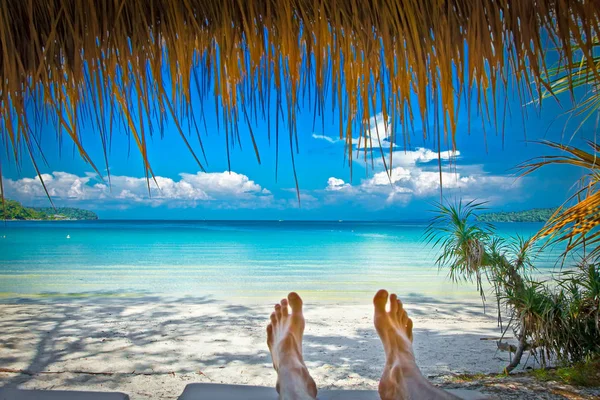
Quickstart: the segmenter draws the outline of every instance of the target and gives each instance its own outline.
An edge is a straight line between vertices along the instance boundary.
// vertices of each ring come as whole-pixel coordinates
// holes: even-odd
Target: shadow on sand
[[[104,387],[110,389],[121,389],[133,379],[148,379],[153,376],[160,376],[160,381],[177,377],[184,383],[203,382],[253,383],[255,378],[273,375],[270,358],[265,343],[264,332],[271,306],[251,306],[227,303],[210,297],[191,297],[173,298],[145,295],[136,297],[124,296],[120,293],[87,293],[65,296],[49,293],[39,297],[14,298],[0,305],[0,365],[13,372],[0,374],[0,386],[15,387],[31,387],[32,381],[53,382],[52,374],[62,374],[59,386],[73,388]],[[379,339],[369,320],[361,321],[352,330],[352,335],[336,336],[335,321],[322,320],[309,322],[304,341],[305,360],[322,388],[375,388],[384,364],[384,356]],[[431,365],[421,365],[424,374],[432,376],[447,372],[477,371],[481,366],[469,364],[470,355],[444,345],[456,334],[415,327],[415,349],[418,360],[420,355],[436,361]],[[457,315],[482,317],[482,309],[470,303],[445,302],[412,294],[403,297],[415,319],[438,311],[440,318],[448,319]],[[473,348],[468,351],[479,352],[488,344],[480,342],[481,332],[461,332],[462,338],[474,342]],[[492,360],[493,349],[490,354],[491,371],[504,364],[506,360]],[[322,306],[308,303],[307,312]],[[426,303],[428,308],[411,307]]]

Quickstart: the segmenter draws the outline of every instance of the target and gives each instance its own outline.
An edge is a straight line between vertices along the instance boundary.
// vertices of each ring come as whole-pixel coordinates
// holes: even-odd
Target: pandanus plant
[[[531,266],[531,255],[532,242],[528,240],[519,240],[510,245],[494,235],[493,226],[488,224],[477,224],[476,213],[483,209],[483,204],[471,201],[464,204],[460,201],[454,205],[437,204],[434,217],[425,232],[425,241],[441,250],[435,262],[439,268],[448,268],[450,278],[454,281],[466,280],[475,282],[480,295],[485,305],[486,298],[485,291],[486,283],[493,288],[498,304],[498,318],[501,325],[500,302],[503,298],[506,304],[511,306],[511,321],[517,320],[515,334],[519,343],[515,356],[506,369],[508,373],[519,364],[527,343],[527,338],[530,334],[529,321],[526,314],[519,313],[504,294],[510,292],[513,297],[524,297],[527,288],[520,271]]]
[[[481,296],[485,300],[485,294],[482,279],[490,262],[490,258],[486,251],[484,243],[488,242],[491,231],[486,227],[473,224],[469,221],[481,204],[472,202],[463,205],[460,201],[456,206],[440,204],[437,205],[437,214],[432,220],[425,233],[426,240],[434,246],[438,246],[442,249],[436,261],[437,266],[450,266],[449,276],[453,281],[468,280],[474,280]]]
[[[578,362],[600,355],[600,263],[597,256],[584,258],[572,268],[564,270],[545,281],[536,280],[532,276],[538,247],[533,239],[518,237],[506,240],[495,235],[493,226],[477,222],[477,213],[483,209],[482,204],[472,201],[464,204],[460,201],[453,205],[438,204],[435,211],[437,215],[433,218],[425,233],[425,240],[441,252],[435,261],[439,268],[447,268],[452,281],[474,281],[484,303],[486,299],[486,289],[490,288],[497,301],[499,323],[504,334],[511,327],[518,342],[514,356],[504,370],[508,373],[519,365],[525,351],[530,350],[544,366],[550,358],[566,362]],[[508,310],[509,324],[503,329],[501,310]]]

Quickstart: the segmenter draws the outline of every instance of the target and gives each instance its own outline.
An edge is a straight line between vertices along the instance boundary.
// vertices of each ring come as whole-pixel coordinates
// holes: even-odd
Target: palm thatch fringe
[[[497,108],[505,109],[507,103],[497,104],[498,92],[516,91],[523,97],[542,98],[542,90],[553,91],[542,78],[548,75],[544,54],[551,47],[557,48],[563,68],[574,69],[573,42],[596,80],[599,76],[593,57],[592,39],[599,32],[600,2],[554,0],[222,0],[0,0],[0,140],[15,163],[30,156],[37,170],[40,128],[51,121],[57,128],[57,142],[66,134],[73,141],[81,156],[98,171],[81,140],[83,126],[97,131],[106,156],[114,127],[121,123],[134,140],[142,156],[148,178],[153,175],[147,152],[148,136],[163,131],[164,121],[172,118],[182,139],[202,169],[205,163],[192,146],[188,133],[203,125],[204,107],[194,110],[191,98],[214,102],[230,146],[240,141],[238,125],[265,118],[279,140],[279,121],[285,121],[287,142],[293,155],[297,137],[296,112],[305,100],[321,116],[329,105],[339,111],[339,135],[351,150],[353,132],[372,145],[363,149],[380,148],[379,133],[370,132],[367,121],[380,109],[393,134],[410,132],[416,119],[423,121],[423,135],[454,146],[459,107],[473,108],[492,122],[497,122]],[[252,130],[248,132],[259,162],[259,150]],[[346,151],[351,165],[352,151]]]

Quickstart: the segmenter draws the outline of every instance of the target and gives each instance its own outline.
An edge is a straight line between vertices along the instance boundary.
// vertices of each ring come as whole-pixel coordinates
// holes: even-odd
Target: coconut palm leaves
[[[548,141],[538,142],[559,151],[563,154],[533,158],[518,166],[523,176],[549,165],[562,165],[578,167],[585,171],[579,181],[578,190],[554,213],[545,226],[535,237],[548,237],[555,241],[567,243],[565,254],[577,249],[583,248],[593,257],[600,255],[600,164],[600,146],[597,142],[587,141],[592,151],[588,152],[576,147]]]
[[[571,44],[575,40],[595,77],[592,35],[600,28],[600,3],[592,1],[563,2],[555,0],[485,1],[449,0],[222,0],[5,0],[0,2],[0,140],[14,163],[31,157],[37,169],[39,135],[44,132],[43,125],[52,124],[56,127],[58,144],[65,135],[74,143],[79,155],[98,171],[87,151],[87,132],[94,132],[105,151],[103,163],[107,163],[112,134],[119,125],[129,134],[141,154],[146,175],[153,176],[147,149],[148,138],[158,132],[164,134],[164,121],[173,120],[176,126],[175,131],[201,168],[207,164],[199,155],[203,143],[194,146],[188,134],[205,125],[207,110],[214,110],[227,138],[227,148],[247,140],[260,158],[255,134],[274,135],[277,144],[283,126],[290,153],[297,151],[296,113],[305,101],[320,116],[328,106],[339,111],[339,135],[351,148],[353,131],[357,132],[363,141],[372,140],[367,120],[380,110],[392,133],[410,131],[415,118],[422,119],[423,135],[454,144],[459,108],[476,104],[477,112],[496,121],[496,93],[504,87],[528,98],[533,90],[552,89],[541,78],[546,76],[545,54],[547,37],[555,43],[567,72],[576,69]],[[243,139],[237,124],[250,124],[261,118],[270,122],[266,133],[249,131]],[[192,107],[192,98],[198,97],[203,105]],[[348,151],[349,163],[352,167],[352,152]]]

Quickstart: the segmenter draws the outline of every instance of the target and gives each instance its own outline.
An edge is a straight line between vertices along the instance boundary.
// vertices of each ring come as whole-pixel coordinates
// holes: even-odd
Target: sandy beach
[[[17,386],[23,388],[117,391],[128,393],[132,399],[177,398],[187,383],[206,382],[273,386],[276,378],[266,344],[265,329],[272,304],[250,304],[240,300],[225,301],[213,298],[115,297],[52,299],[31,297],[0,303],[0,364],[5,372],[0,372],[0,386]],[[499,336],[494,311],[484,315],[481,305],[473,302],[440,301],[414,296],[405,299],[406,308],[414,321],[416,359],[424,374],[434,381],[458,373],[499,373],[508,360],[508,353],[496,352],[496,342],[479,339]],[[376,389],[384,360],[383,349],[372,324],[372,307],[370,303],[356,304],[313,303],[305,297],[305,313],[307,321],[304,344],[306,362],[319,388]]]

